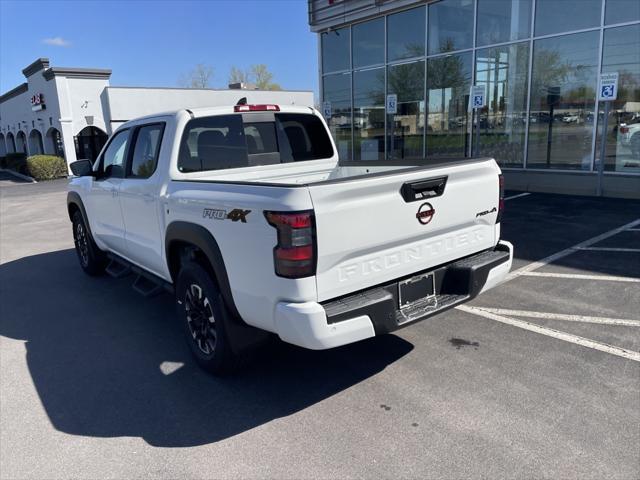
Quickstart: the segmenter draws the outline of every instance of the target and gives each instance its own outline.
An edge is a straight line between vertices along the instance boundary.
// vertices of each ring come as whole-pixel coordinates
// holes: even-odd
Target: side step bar
[[[114,278],[122,278],[130,274],[132,270],[131,270],[130,266],[110,256],[109,255],[110,261],[106,269],[107,273]]]
[[[144,297],[149,298],[158,295],[164,291],[173,294],[174,290],[173,285],[151,273],[146,271],[126,260],[112,253],[107,254],[110,261],[109,265],[107,266],[106,271],[109,275],[115,278],[122,278],[132,273],[137,274],[132,286],[133,289]]]

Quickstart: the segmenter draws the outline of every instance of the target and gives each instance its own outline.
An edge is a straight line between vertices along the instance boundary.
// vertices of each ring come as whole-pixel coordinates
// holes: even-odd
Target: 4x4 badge
[[[227,211],[222,209],[204,208],[203,213],[203,218],[207,218],[221,220],[228,219],[234,222],[240,221],[242,223],[247,223],[246,217],[252,210],[234,209],[227,213]]]

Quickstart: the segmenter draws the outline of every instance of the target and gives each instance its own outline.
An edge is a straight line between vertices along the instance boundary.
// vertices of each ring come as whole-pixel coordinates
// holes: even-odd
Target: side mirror
[[[74,175],[79,177],[86,176],[94,176],[93,167],[91,161],[86,159],[82,159],[74,162],[70,164],[70,168],[73,174]]]

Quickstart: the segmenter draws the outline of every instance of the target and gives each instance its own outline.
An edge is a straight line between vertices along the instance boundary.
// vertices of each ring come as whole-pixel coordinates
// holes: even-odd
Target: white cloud
[[[42,40],[43,43],[49,45],[61,47],[67,47],[71,45],[71,42],[62,38],[63,37],[54,37],[52,38],[46,38]]]

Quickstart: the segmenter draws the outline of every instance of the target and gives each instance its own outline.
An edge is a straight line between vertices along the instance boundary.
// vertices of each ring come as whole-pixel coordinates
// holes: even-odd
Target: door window
[[[100,170],[104,177],[116,177],[120,178],[124,176],[124,164],[127,147],[129,131],[125,130],[116,133],[109,144],[103,155]]]
[[[156,169],[163,131],[164,124],[154,124],[140,127],[137,132],[129,176],[137,178],[148,178],[153,174]]]

